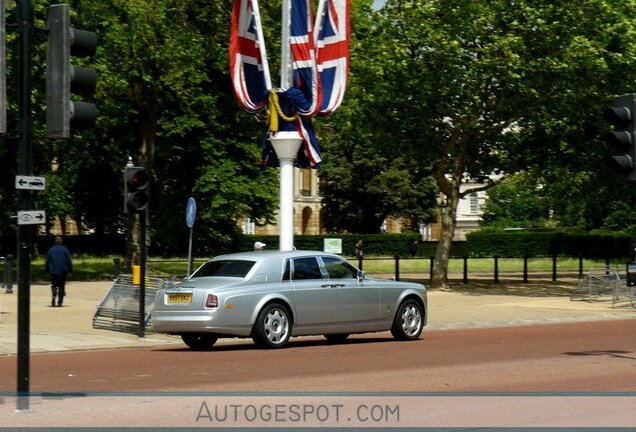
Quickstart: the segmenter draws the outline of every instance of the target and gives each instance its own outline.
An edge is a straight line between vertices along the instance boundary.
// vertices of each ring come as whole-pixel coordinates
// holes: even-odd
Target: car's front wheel
[[[189,333],[185,334],[182,334],[181,337],[184,343],[189,347],[195,350],[207,350],[211,348],[216,342],[218,338],[213,335],[202,333]]]
[[[254,326],[252,338],[257,345],[272,348],[283,348],[287,343],[291,335],[292,328],[291,315],[286,307],[278,303],[274,303],[266,306],[259,314]]]
[[[391,330],[392,335],[398,340],[414,340],[419,338],[423,329],[423,310],[420,304],[416,300],[408,299],[401,303],[397,311]]]

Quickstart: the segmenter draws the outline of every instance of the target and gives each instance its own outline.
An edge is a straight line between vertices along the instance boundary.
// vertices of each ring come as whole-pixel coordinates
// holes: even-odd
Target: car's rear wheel
[[[325,334],[324,336],[327,340],[329,342],[333,344],[342,343],[346,341],[349,336],[349,334],[343,333],[341,334]]]
[[[270,348],[283,348],[287,343],[291,335],[292,326],[291,315],[286,307],[277,303],[273,303],[268,305],[260,312],[253,329],[253,340],[257,345]]]
[[[218,339],[216,336],[208,334],[202,333],[189,333],[185,334],[182,334],[181,337],[184,343],[189,347],[195,350],[208,350],[215,344]]]
[[[391,331],[392,335],[398,340],[414,340],[419,338],[423,329],[423,310],[420,304],[416,300],[408,299],[401,303],[396,313]]]

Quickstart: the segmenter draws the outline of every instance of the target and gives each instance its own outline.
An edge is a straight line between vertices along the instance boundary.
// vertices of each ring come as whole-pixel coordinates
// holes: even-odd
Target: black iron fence
[[[540,258],[532,257],[505,257],[495,256],[488,258],[473,258],[466,256],[459,258],[453,257],[449,259],[449,265],[448,278],[452,280],[460,280],[467,284],[472,279],[483,281],[488,280],[498,283],[504,278],[508,280],[514,280],[525,283],[535,280],[581,279],[586,269],[602,267],[608,268],[624,267],[626,261],[619,261],[608,258],[601,260],[592,260],[581,257],[554,256]],[[406,277],[412,279],[432,279],[435,257],[431,256],[427,258],[417,257],[408,258],[395,256],[393,257],[373,257],[361,259],[357,259],[358,268],[365,271],[369,276],[391,277],[397,280]],[[391,263],[394,272],[386,273],[387,262]],[[567,260],[569,264],[564,268],[560,267],[560,263]],[[480,262],[471,269],[471,262]],[[502,261],[507,262],[504,269],[501,265]],[[381,261],[385,262],[380,265],[373,265]],[[572,260],[579,261],[573,266]],[[546,259],[550,268],[546,268]],[[536,267],[532,268],[531,263]]]
[[[519,258],[494,256],[489,258],[455,257],[449,258],[448,280],[459,280],[467,284],[471,280],[492,280],[495,284],[503,280],[527,283],[533,280],[581,279],[586,270],[601,267],[619,269],[624,268],[628,260],[607,259],[603,260],[592,260],[581,257],[560,256],[554,255],[550,257],[537,258],[523,257]],[[392,278],[396,280],[405,279],[432,280],[435,257],[395,257],[370,257],[357,260],[358,267],[372,277]],[[157,275],[185,277],[187,269],[187,259],[157,259],[148,261],[148,265]],[[14,267],[15,260],[11,254],[1,258],[4,270],[3,281],[5,293],[13,293]],[[122,260],[115,258],[113,262],[113,275],[115,279],[121,274],[130,271],[124,267]],[[206,261],[197,259],[194,268]],[[567,260],[567,266],[560,265]],[[352,262],[356,262],[356,258],[351,258]],[[545,265],[547,260],[549,267]]]

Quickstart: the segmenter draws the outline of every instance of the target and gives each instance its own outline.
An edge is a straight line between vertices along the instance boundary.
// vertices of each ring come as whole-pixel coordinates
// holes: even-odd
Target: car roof
[[[242,259],[259,261],[266,258],[269,259],[277,257],[284,259],[309,256],[317,256],[315,255],[326,256],[340,257],[335,254],[321,251],[303,250],[282,251],[276,250],[263,250],[261,251],[256,251],[240,252],[215,256],[210,260]]]

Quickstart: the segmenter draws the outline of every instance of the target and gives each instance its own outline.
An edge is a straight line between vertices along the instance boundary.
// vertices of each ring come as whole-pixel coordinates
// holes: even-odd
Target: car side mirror
[[[357,275],[357,281],[359,282],[365,279],[366,277],[366,273],[364,271],[360,270],[358,270]]]

